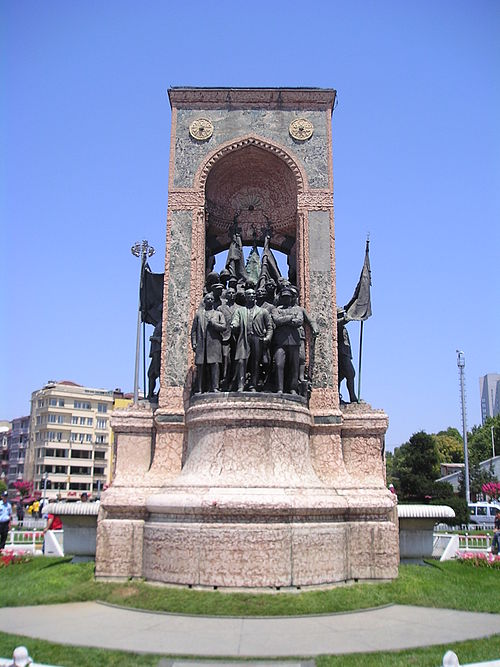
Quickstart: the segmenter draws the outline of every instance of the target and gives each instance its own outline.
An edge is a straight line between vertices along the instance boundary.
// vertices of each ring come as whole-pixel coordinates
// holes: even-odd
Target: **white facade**
[[[480,387],[481,411],[482,423],[484,424],[487,417],[493,417],[500,414],[500,374],[491,373],[484,376],[479,379]]]
[[[59,494],[64,498],[79,497],[82,492],[95,493],[110,481],[111,467],[111,438],[110,415],[113,408],[113,391],[84,387],[71,382],[49,382],[46,386],[32,394],[31,403],[29,450],[25,470],[25,478],[33,480],[35,489],[43,492],[45,475],[47,476],[47,497],[54,497]]]

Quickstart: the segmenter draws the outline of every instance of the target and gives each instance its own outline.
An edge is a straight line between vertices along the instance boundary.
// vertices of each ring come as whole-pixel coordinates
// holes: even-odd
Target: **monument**
[[[168,90],[172,111],[164,292],[161,331],[160,389],[157,404],[144,401],[113,413],[116,467],[112,484],[102,496],[97,535],[96,577],[100,579],[144,578],[151,581],[190,586],[254,588],[307,587],[362,580],[388,580],[397,576],[399,556],[394,496],[386,489],[384,450],[387,415],[365,403],[339,402],[331,122],[336,92],[329,88],[175,88]],[[258,285],[244,272],[242,246],[264,246]],[[288,277],[272,279],[273,250],[282,252],[288,260]],[[226,272],[214,273],[214,258],[227,249]]]

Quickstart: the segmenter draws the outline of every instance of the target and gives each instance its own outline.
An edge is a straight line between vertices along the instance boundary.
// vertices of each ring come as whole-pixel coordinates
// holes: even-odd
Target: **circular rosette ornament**
[[[292,137],[293,138],[299,141],[305,141],[311,138],[314,130],[313,124],[308,120],[303,118],[299,118],[291,122],[289,128],[289,132]]]
[[[203,141],[207,140],[212,136],[214,129],[212,122],[208,119],[204,118],[198,118],[191,123],[189,127],[189,132],[192,138],[199,141]]]

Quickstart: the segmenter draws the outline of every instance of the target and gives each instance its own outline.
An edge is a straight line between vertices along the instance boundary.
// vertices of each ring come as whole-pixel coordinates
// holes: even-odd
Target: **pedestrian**
[[[0,506],[0,550],[4,549],[7,539],[10,527],[12,516],[12,508],[11,504],[8,500],[8,491],[3,491]]]
[[[499,553],[500,549],[500,510],[498,510],[495,517],[494,522],[494,533],[492,541],[491,549],[491,553],[495,555]]]
[[[27,648],[24,646],[20,646],[15,648],[13,654],[13,661],[9,667],[27,667],[33,664],[32,658],[29,655]]]
[[[16,511],[17,517],[18,525],[22,526],[24,519],[24,507],[22,501],[23,500],[19,500]]]

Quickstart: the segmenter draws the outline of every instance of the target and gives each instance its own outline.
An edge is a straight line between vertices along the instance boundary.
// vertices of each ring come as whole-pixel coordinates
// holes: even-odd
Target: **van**
[[[484,502],[469,503],[470,523],[475,524],[482,525],[493,528],[494,524],[494,520],[497,512],[500,511],[500,504],[496,503],[490,503],[482,501]]]

